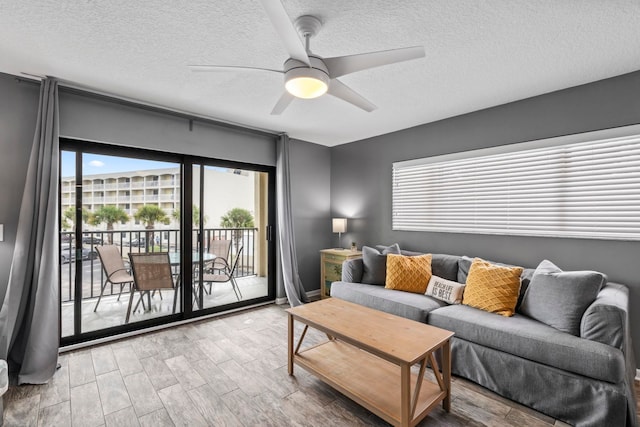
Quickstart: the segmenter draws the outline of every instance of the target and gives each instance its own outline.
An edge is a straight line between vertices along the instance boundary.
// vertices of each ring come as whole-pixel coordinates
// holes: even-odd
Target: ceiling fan
[[[281,114],[295,97],[307,99],[315,98],[327,93],[345,101],[368,112],[375,110],[376,106],[340,81],[338,77],[362,70],[418,58],[426,56],[424,47],[418,46],[329,58],[320,57],[310,51],[310,38],[317,34],[323,23],[316,17],[308,15],[301,16],[292,23],[280,0],[261,0],[263,6],[281,39],[290,57],[284,62],[283,70],[279,70],[255,67],[214,65],[188,65],[192,71],[202,72],[226,70],[265,71],[284,74],[285,90],[271,112],[272,116]],[[304,44],[298,34],[304,38]]]

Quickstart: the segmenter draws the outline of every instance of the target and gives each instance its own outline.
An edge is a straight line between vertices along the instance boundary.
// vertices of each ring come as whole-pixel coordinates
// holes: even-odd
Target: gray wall
[[[39,86],[17,82],[14,77],[0,73],[0,129],[0,224],[4,224],[4,242],[0,242],[0,302],[4,299],[14,247],[19,214],[29,157],[34,135],[39,97]]]
[[[332,148],[331,153],[331,203],[333,215],[351,217],[347,239],[357,241],[358,245],[387,244],[398,242],[402,248],[445,253],[473,255],[534,268],[542,259],[548,258],[564,269],[594,269],[606,273],[610,280],[628,284],[631,294],[631,307],[640,307],[640,243],[634,242],[576,239],[541,238],[422,232],[395,232],[391,230],[391,171],[393,162],[513,143],[625,125],[640,123],[640,71],[630,74],[552,93],[385,135]],[[636,354],[640,359],[640,326],[632,330]],[[632,309],[632,325],[640,325],[640,312]]]
[[[319,250],[331,247],[330,198],[330,160],[330,149],[324,146],[295,140],[291,140],[290,150],[291,186],[292,193],[291,200],[294,213],[294,230],[296,237],[296,244],[299,272],[303,285],[307,291],[318,290],[320,286],[320,261]]]
[[[189,120],[178,116],[139,108],[89,96],[85,96],[60,88],[60,135],[77,139],[177,153],[272,166],[276,165],[276,155],[274,137],[239,131],[195,120],[191,131],[189,127]]]

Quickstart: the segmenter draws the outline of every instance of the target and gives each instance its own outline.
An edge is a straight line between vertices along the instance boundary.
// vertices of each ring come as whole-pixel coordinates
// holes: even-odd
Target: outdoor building
[[[176,167],[162,169],[87,175],[83,177],[82,186],[83,207],[89,214],[104,206],[114,206],[120,208],[129,215],[129,221],[123,224],[119,223],[114,224],[114,230],[143,230],[145,226],[134,218],[136,211],[146,205],[155,205],[161,208],[170,219],[169,224],[155,224],[154,229],[179,229],[180,211],[180,188],[181,182],[180,169]],[[255,216],[255,202],[256,174],[250,171],[222,168],[206,167],[204,176],[205,202],[202,212],[205,226],[216,227],[220,226],[220,219],[225,213],[234,208],[243,208]],[[62,213],[75,205],[75,177],[62,177],[61,197]],[[106,230],[106,224],[90,225],[85,223],[85,229]],[[200,181],[194,180],[194,196],[200,192]]]

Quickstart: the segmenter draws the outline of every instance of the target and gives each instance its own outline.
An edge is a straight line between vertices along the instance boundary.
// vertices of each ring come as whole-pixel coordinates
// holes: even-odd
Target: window
[[[394,230],[449,232],[634,240],[640,240],[640,126],[629,127],[581,134],[454,154],[393,163],[393,214],[392,225]]]

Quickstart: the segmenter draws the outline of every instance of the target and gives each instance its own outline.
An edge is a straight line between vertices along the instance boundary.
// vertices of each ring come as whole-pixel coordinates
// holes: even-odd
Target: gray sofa
[[[623,285],[609,282],[602,287],[596,299],[585,312],[582,318],[579,336],[575,336],[518,313],[518,307],[535,269],[525,269],[521,276],[521,296],[514,317],[505,317],[463,305],[451,305],[425,295],[387,289],[383,286],[361,283],[364,267],[362,259],[348,260],[343,264],[342,281],[333,283],[331,287],[332,296],[456,332],[452,342],[452,370],[455,375],[466,378],[510,399],[572,425],[583,426],[637,426],[634,386],[635,362],[630,336],[628,288]],[[432,263],[432,274],[446,279],[465,283],[470,258],[434,253]],[[419,253],[403,251],[404,255],[415,255]]]

